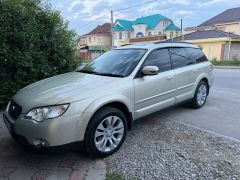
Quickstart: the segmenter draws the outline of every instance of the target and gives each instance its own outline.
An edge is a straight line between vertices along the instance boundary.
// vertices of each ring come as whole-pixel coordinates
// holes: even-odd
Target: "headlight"
[[[34,120],[38,122],[40,122],[46,119],[50,119],[58,117],[62,115],[66,111],[69,106],[69,104],[64,104],[62,105],[58,105],[43,107],[35,108],[31,110],[26,114],[25,118]]]

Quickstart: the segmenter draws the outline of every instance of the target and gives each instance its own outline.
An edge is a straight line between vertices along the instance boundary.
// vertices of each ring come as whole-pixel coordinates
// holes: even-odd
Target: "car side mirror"
[[[159,68],[156,66],[146,66],[142,69],[142,73],[145,75],[157,75],[159,72]]]

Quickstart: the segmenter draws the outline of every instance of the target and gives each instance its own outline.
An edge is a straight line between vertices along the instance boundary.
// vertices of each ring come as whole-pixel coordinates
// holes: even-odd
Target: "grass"
[[[240,66],[240,60],[230,60],[218,61],[215,60],[211,61],[213,65],[218,66]]]
[[[115,173],[117,172],[109,174],[106,175],[106,179],[104,180],[124,180],[125,179],[123,175],[119,173]]]

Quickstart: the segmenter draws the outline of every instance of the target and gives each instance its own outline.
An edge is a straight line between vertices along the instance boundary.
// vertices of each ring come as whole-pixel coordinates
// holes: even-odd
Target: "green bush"
[[[2,108],[11,97],[14,94],[20,89],[27,85],[39,80],[55,75],[71,71],[77,67],[79,62],[76,56],[76,34],[72,31],[68,30],[68,24],[63,20],[58,11],[52,10],[50,6],[46,1],[36,0],[0,0],[0,86],[1,84],[0,93],[0,108]]]
[[[240,66],[240,60],[227,60],[221,61],[213,60],[211,61],[213,65],[218,66]]]

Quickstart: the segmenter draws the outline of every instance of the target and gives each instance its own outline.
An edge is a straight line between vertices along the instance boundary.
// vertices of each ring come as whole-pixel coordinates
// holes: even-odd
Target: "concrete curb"
[[[219,69],[240,69],[240,66],[213,66],[214,68]]]

